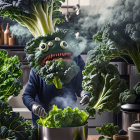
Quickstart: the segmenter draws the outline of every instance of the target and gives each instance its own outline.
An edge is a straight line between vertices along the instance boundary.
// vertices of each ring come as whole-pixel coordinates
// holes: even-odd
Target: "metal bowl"
[[[39,134],[39,140],[87,140],[88,132],[88,126],[87,124],[82,126],[76,127],[60,128],[50,128],[39,125],[38,124]]]

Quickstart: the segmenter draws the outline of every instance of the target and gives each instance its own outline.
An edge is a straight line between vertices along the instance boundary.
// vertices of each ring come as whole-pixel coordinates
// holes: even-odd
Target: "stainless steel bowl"
[[[87,140],[88,132],[88,125],[86,124],[87,125],[77,127],[61,128],[50,128],[38,125],[39,133],[39,140]]]

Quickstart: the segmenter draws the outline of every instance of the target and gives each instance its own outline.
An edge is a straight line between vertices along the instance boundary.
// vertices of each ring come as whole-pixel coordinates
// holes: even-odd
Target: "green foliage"
[[[0,16],[7,17],[18,22],[22,25],[27,27],[34,37],[41,36],[39,35],[44,35],[48,33],[53,33],[54,31],[54,27],[56,23],[59,24],[59,23],[64,21],[64,17],[62,13],[59,10],[62,4],[61,2],[63,2],[66,0],[15,0],[0,0]]]
[[[42,125],[48,127],[56,128],[69,127],[73,127],[85,125],[87,122],[88,116],[84,111],[80,110],[77,108],[71,109],[73,108],[68,107],[63,110],[58,108],[58,107],[54,105],[52,110],[50,111],[48,115],[43,118],[41,118],[36,122],[40,125]]]
[[[130,103],[135,104],[133,103],[137,104],[138,103],[139,105],[140,101],[140,82],[139,82],[132,88],[134,89],[126,89],[124,92],[120,93],[120,97],[119,98],[121,103],[125,104],[126,103]]]
[[[85,69],[83,72],[84,78],[83,76],[83,81],[82,83],[83,89],[89,92],[91,97],[87,107],[86,106],[86,111],[92,116],[94,116],[96,112],[97,109],[98,113],[102,113],[104,111],[118,111],[119,103],[119,94],[127,88],[125,81],[120,79],[120,76],[118,71],[116,67],[110,64],[108,64],[108,61],[101,59],[100,60],[100,55],[95,55],[96,50],[93,50],[88,53],[88,57]]]
[[[101,54],[103,58],[104,57],[109,60],[120,57],[121,58],[125,60],[127,63],[127,61],[124,56],[129,56],[133,61],[139,73],[140,73],[140,35],[140,23],[136,21],[134,22],[132,22],[132,20],[125,22],[125,20],[121,22],[118,23],[120,24],[109,24],[105,26],[104,27],[104,28],[97,32],[94,36],[94,40],[98,42],[100,42],[100,44],[96,49],[100,50],[100,56]]]
[[[136,95],[134,90],[126,89],[124,92],[120,93],[120,97],[119,98],[121,103],[134,103],[136,99]]]
[[[22,70],[20,68],[21,63],[20,62],[17,56],[9,57],[8,58],[8,54],[7,51],[3,50],[0,50],[0,100],[2,100],[6,102],[9,96],[10,97],[12,95],[17,96],[22,88],[21,84],[20,83],[19,78],[20,78],[22,74]]]
[[[25,120],[24,118],[19,115],[19,113],[13,112],[11,107],[7,104],[4,102],[0,100],[0,137],[1,139],[8,138],[19,140],[37,140],[37,130],[36,128],[32,128],[31,124],[30,122]]]
[[[104,136],[101,136],[98,140],[113,140],[113,135],[117,134],[119,129],[119,127],[118,126],[114,126],[114,124],[112,123],[108,123],[110,124],[103,124],[101,128],[96,128],[96,130],[97,130],[99,134],[104,135]],[[103,137],[106,136],[108,136],[108,138]]]
[[[134,86],[133,90],[134,89],[137,95],[140,95],[140,82],[139,82]]]

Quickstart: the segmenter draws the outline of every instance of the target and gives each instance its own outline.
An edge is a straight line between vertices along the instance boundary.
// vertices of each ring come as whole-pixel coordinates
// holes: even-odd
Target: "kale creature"
[[[34,39],[27,43],[27,46],[25,50],[27,55],[27,59],[30,63],[30,66],[33,67],[36,73],[43,78],[44,81],[49,84],[53,84],[57,87],[56,88],[60,89],[62,88],[62,84],[66,84],[70,82],[73,77],[78,73],[80,69],[79,68],[73,60],[72,62],[72,49],[70,40],[67,37],[67,31],[63,30],[63,31],[60,30],[52,34],[48,34],[44,36],[39,36],[38,38]]]
[[[20,68],[21,64],[17,56],[9,57],[8,58],[8,54],[7,51],[3,50],[0,50],[0,100],[2,100],[6,102],[9,97],[13,95],[16,96],[20,93],[20,91],[22,88],[21,84],[19,80],[19,78],[20,78],[22,74],[22,70]]]

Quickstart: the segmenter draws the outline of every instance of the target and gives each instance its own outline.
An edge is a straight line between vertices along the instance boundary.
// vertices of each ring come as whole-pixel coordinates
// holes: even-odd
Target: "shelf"
[[[4,49],[17,50],[24,50],[25,46],[21,45],[7,46],[9,45],[0,45],[0,49]]]

